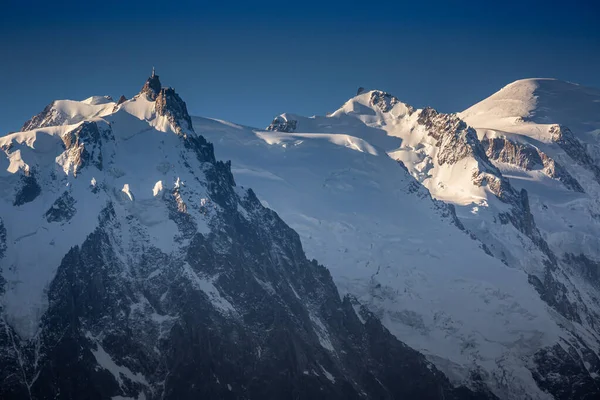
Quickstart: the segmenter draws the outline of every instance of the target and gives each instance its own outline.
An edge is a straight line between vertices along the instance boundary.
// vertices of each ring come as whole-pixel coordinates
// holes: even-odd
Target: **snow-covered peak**
[[[457,204],[478,203],[489,195],[498,196],[505,190],[494,190],[504,187],[502,175],[489,162],[475,132],[455,114],[447,114],[439,113],[430,108],[416,109],[410,105],[402,102],[395,96],[380,90],[361,91],[360,93],[347,101],[336,111],[326,116],[316,116],[308,118],[290,114],[283,114],[276,118],[267,129],[284,132],[331,134],[346,135],[362,140],[405,165],[413,176],[423,183],[431,192],[434,197]],[[486,184],[491,180],[496,181],[494,185]]]
[[[109,103],[113,103],[114,101],[112,97],[107,95],[108,96],[92,96],[88,98],[81,101],[83,103],[89,104],[92,105],[100,105]]]
[[[82,121],[98,117],[102,117],[111,113],[114,107],[115,103],[107,98],[102,96],[93,96],[82,101],[68,100],[56,100],[46,106],[42,112],[34,116],[22,126],[21,131],[28,131],[40,128],[61,125],[70,125],[79,123]]]
[[[361,91],[354,97],[349,100],[340,108],[330,115],[332,117],[337,117],[344,114],[354,115],[360,118],[376,115],[381,118],[381,114],[388,114],[393,117],[401,117],[407,114],[411,114],[415,111],[413,107],[400,101],[398,98],[386,92],[379,90],[370,90],[368,91]]]
[[[202,181],[203,162],[215,162],[212,147],[194,133],[185,103],[173,89],[161,87],[154,101],[145,95],[139,95],[118,104],[114,102],[103,102],[102,98],[92,97],[83,101],[61,100],[52,103],[25,125],[26,130],[0,138],[0,149],[3,160],[0,175],[0,186],[7,189],[0,191],[0,215],[12,241],[17,243],[8,250],[3,260],[4,265],[20,265],[10,274],[3,268],[4,280],[14,284],[2,300],[2,307],[21,334],[28,336],[34,335],[41,314],[46,306],[44,291],[66,251],[78,243],[95,228],[97,220],[89,215],[99,212],[107,201],[124,201],[141,210],[156,209],[154,202],[161,188],[171,187],[177,194],[178,207],[184,209],[189,189],[183,186],[186,181]],[[37,255],[25,256],[27,246],[34,247],[45,256],[43,262]],[[59,233],[62,224],[74,224],[69,235]],[[56,210],[63,210],[64,217],[59,224]],[[47,216],[41,220],[29,215]]]
[[[294,132],[311,133],[317,132],[348,133],[357,129],[361,130],[365,124],[372,126],[380,126],[389,124],[397,124],[398,120],[413,114],[416,110],[411,106],[402,102],[396,97],[386,92],[379,90],[365,90],[361,87],[357,95],[347,101],[337,110],[324,116],[306,117],[290,113],[284,113],[274,118],[266,130],[290,133]],[[376,138],[374,145],[379,145]]]
[[[23,125],[21,132],[26,132],[38,129],[59,126],[73,126],[86,121],[106,119],[109,121],[122,118],[121,114],[127,114],[140,120],[148,122],[158,130],[164,132],[171,131],[179,135],[193,133],[193,128],[185,103],[171,87],[162,87],[158,76],[153,71],[152,75],[147,80],[139,94],[128,100],[123,94],[116,103],[110,96],[92,96],[82,101],[68,100],[56,100],[45,107],[43,111],[33,117]],[[127,129],[126,137],[136,132]]]
[[[480,128],[488,128],[506,130],[510,131],[512,128],[533,123],[546,125],[553,124],[567,125],[576,135],[598,134],[600,126],[600,90],[583,86],[573,83],[548,78],[521,79],[504,87],[494,94],[460,113],[461,118],[471,125]]]

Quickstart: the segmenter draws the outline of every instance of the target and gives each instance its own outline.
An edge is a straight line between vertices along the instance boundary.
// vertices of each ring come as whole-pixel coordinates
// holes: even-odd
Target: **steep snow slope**
[[[262,202],[272,208],[299,233],[308,255],[324,261],[342,292],[351,294],[375,312],[395,335],[426,354],[441,368],[457,381],[469,381],[472,374],[477,374],[501,396],[516,398],[524,391],[536,398],[546,397],[537,387],[524,361],[539,349],[555,343],[562,334],[524,272],[508,267],[485,253],[478,242],[454,225],[450,210],[443,204],[434,202],[412,177],[382,150],[362,139],[344,134],[318,134],[263,132],[214,120],[193,118],[194,128],[215,143],[217,157],[233,160],[235,178],[241,185],[255,188]]]
[[[21,131],[29,131],[44,126],[54,126],[75,124],[88,119],[96,117],[101,117],[111,113],[116,104],[109,96],[93,96],[82,101],[64,100],[58,100],[51,103],[39,114],[33,117],[22,126]]]
[[[535,139],[543,141],[549,141],[548,132],[544,129],[545,125],[553,124],[566,125],[581,139],[587,138],[597,141],[600,134],[600,89],[590,88],[568,82],[552,79],[526,79],[513,82],[492,95],[462,112],[460,116],[472,126],[480,128],[492,128],[501,130],[522,132]]]

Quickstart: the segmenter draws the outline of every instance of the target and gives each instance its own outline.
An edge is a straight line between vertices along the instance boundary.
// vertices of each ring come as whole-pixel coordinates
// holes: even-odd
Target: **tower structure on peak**
[[[140,92],[145,94],[149,100],[154,101],[158,95],[162,87],[158,75],[156,75],[155,69],[153,66],[151,75],[148,79]]]

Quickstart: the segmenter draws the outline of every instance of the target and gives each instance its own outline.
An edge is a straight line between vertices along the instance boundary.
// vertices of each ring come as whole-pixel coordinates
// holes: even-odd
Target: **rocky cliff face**
[[[154,92],[156,115],[167,118],[172,127],[162,133],[149,126],[135,133],[124,108],[108,118],[115,123],[86,122],[60,137],[62,154],[49,154],[49,160],[67,158],[73,162],[60,164],[63,175],[44,181],[43,196],[26,196],[30,205],[46,211],[30,218],[40,218],[41,231],[71,232],[83,215],[96,226],[61,255],[58,265],[45,266],[55,271],[43,295],[47,304],[33,334],[27,334],[6,318],[7,309],[0,309],[0,396],[4,399],[105,399],[118,398],[175,399],[210,398],[235,399],[325,398],[332,399],[370,398],[481,399],[494,397],[482,388],[455,388],[429,361],[391,335],[371,313],[350,297],[341,298],[326,268],[306,258],[298,236],[274,212],[262,206],[252,190],[236,187],[229,164],[215,160],[212,144],[193,132],[185,105],[173,90],[157,88],[152,77],[142,91],[150,99]],[[27,268],[6,258],[16,227],[0,222],[0,270]],[[152,197],[144,191],[135,192],[135,182],[144,181],[155,165],[162,178],[154,185]],[[145,153],[137,161],[127,164],[127,146],[135,141]],[[56,236],[57,243],[39,245],[38,252],[49,251],[67,238]],[[14,291],[2,277],[0,291],[2,295]],[[177,178],[170,189],[168,173]],[[115,151],[108,156],[103,151],[109,147]]]
[[[435,110],[431,108],[426,108],[419,112],[418,123],[422,125],[427,129],[428,135],[437,140],[436,146],[439,150],[438,157],[438,162],[442,165],[447,163],[453,164],[467,157],[475,157],[485,164],[483,167],[497,174],[499,172],[486,159],[485,153],[477,138],[476,132],[460,119],[456,115],[439,113]]]
[[[427,134],[436,140],[437,160],[439,165],[453,165],[467,158],[474,160],[476,167],[472,172],[472,184],[479,186],[485,186],[501,201],[511,206],[510,211],[499,214],[500,221],[511,224],[541,247],[548,253],[546,245],[535,225],[529,207],[527,193],[524,189],[519,192],[512,187],[510,183],[502,174],[499,169],[492,164],[485,149],[485,145],[480,142],[474,129],[470,127],[455,114],[442,114],[429,107],[419,112],[418,123],[426,128]]]
[[[48,126],[59,125],[63,123],[66,118],[61,113],[54,109],[55,103],[53,102],[46,106],[42,112],[34,116],[29,120],[22,126],[21,131],[27,131]]]
[[[192,122],[187,110],[186,104],[172,88],[162,88],[156,98],[156,111],[158,115],[165,116],[172,125],[176,127],[178,133],[182,134],[187,131],[193,131]]]
[[[600,184],[600,169],[581,142],[575,137],[569,128],[559,125],[553,125],[550,129],[551,137],[552,141],[557,144],[576,162],[593,173],[596,181]]]
[[[432,109],[425,109],[420,112],[418,122],[426,128],[429,135],[437,140],[436,146],[438,150],[437,156],[439,165],[448,164],[452,165],[468,157],[477,161],[477,167],[472,174],[473,184],[487,187],[499,200],[509,206],[507,211],[500,212],[497,216],[500,224],[511,225],[527,238],[543,255],[541,273],[531,273],[529,279],[544,300],[564,317],[577,323],[585,322],[590,328],[595,329],[593,321],[597,318],[597,313],[591,309],[582,301],[580,292],[573,283],[569,273],[569,266],[564,265],[550,247],[538,228],[530,208],[529,196],[525,188],[517,191],[490,160],[505,162],[525,169],[541,167],[547,175],[560,181],[572,191],[583,192],[581,185],[559,164],[542,152],[532,147],[501,138],[479,140],[474,129],[470,127],[456,115],[441,114]],[[573,154],[583,155],[583,163],[592,170],[597,169],[579,142],[567,133],[562,135],[556,134],[554,141],[560,144],[562,148],[568,147]],[[492,242],[484,237],[480,239],[488,245],[488,250],[498,258],[504,261],[503,250],[495,249]],[[597,382],[584,373],[586,380],[598,391]],[[568,342],[572,352],[574,345],[581,345],[575,340]],[[474,237],[478,237],[477,232],[473,232]]]
[[[517,191],[495,166],[491,163],[490,159],[511,163],[526,168],[541,164],[548,173],[557,171],[557,164],[546,155],[528,147],[503,139],[478,141],[476,131],[455,115],[441,114],[431,109],[424,109],[419,116],[419,123],[426,127],[429,135],[437,139],[438,161],[441,165],[446,163],[453,164],[469,156],[478,161],[478,167],[473,173],[473,184],[485,186],[500,200],[510,206],[509,210],[497,214],[501,224],[510,224],[529,239],[545,256],[542,276],[530,275],[529,279],[545,301],[567,319],[578,322],[595,317],[585,306],[580,304],[568,294],[574,291],[576,296],[580,295],[570,283],[568,276],[559,264],[558,259],[538,229],[531,211],[527,191],[523,189]],[[582,193],[583,188],[558,164],[558,178],[564,185]],[[490,252],[503,261],[502,253],[494,252],[494,246],[489,246]]]
[[[268,131],[275,131],[282,132],[291,133],[296,131],[298,125],[298,121],[291,119],[286,118],[288,117],[282,116],[278,116],[273,119],[270,125],[265,129]]]
[[[535,170],[541,170],[549,177],[558,180],[567,188],[574,191],[583,193],[584,190],[576,179],[572,177],[564,167],[546,154],[533,146],[517,142],[502,137],[486,138],[481,141],[486,151],[487,156],[492,160],[520,167],[528,171]]]
[[[390,111],[396,104],[400,103],[399,99],[392,95],[388,93],[380,91],[372,91],[369,102],[371,106],[375,106],[385,113]],[[357,94],[361,93],[360,89]]]
[[[93,164],[100,172],[103,168],[102,140],[110,140],[112,132],[101,128],[94,122],[84,122],[73,130],[65,133],[61,138],[64,144],[66,150],[60,157],[64,159],[63,166],[67,173],[71,173],[76,177],[78,170],[89,164]]]
[[[152,75],[148,79],[142,88],[140,93],[145,95],[151,101],[155,101],[159,94],[161,90],[162,86],[158,76],[153,71]]]

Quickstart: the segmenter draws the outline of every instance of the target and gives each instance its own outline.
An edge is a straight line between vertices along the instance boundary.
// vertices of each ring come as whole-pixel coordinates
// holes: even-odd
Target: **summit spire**
[[[159,77],[155,72],[155,68],[153,66],[152,71],[152,75],[148,79],[142,88],[141,93],[145,93],[150,100],[154,101],[158,95],[162,87],[160,82]]]

